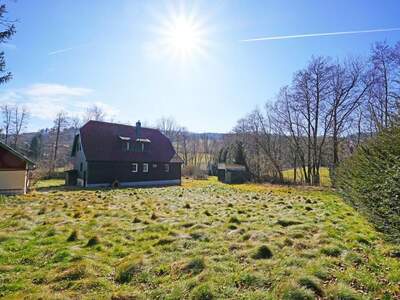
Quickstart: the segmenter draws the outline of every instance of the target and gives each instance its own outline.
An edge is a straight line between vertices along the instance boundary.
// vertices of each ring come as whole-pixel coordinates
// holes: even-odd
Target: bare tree
[[[188,148],[189,138],[189,134],[186,128],[181,128],[181,132],[180,136],[181,148],[180,146],[182,156],[183,156],[184,163],[187,164],[188,162],[189,149]]]
[[[12,128],[12,113],[13,109],[11,105],[6,104],[1,106],[2,119],[3,123],[4,138],[4,142],[7,144],[9,143],[9,139]]]
[[[177,153],[181,152],[180,151],[180,142],[182,138],[182,131],[185,129],[178,124],[174,118],[170,117],[163,117],[159,119],[158,119],[156,123],[156,128],[160,130],[164,135],[168,137],[175,148]]]
[[[13,144],[14,148],[17,148],[19,138],[23,130],[26,128],[29,115],[29,113],[26,107],[16,105],[13,109],[12,117],[13,133]]]
[[[104,121],[106,118],[106,114],[101,107],[95,104],[93,104],[93,105],[87,108],[85,114],[83,118],[84,122],[91,121],[89,120],[98,121]]]
[[[391,47],[385,42],[375,43],[372,48],[371,61],[371,66],[370,75],[373,79],[373,83],[369,91],[369,103],[371,116],[376,124],[377,130],[390,126],[392,120],[394,115],[397,110],[397,104],[399,100],[400,74],[400,65],[396,64],[396,50]]]
[[[59,146],[60,132],[68,125],[68,121],[67,114],[62,111],[57,114],[57,115],[54,121],[54,125],[53,129],[55,133],[55,137],[53,151],[52,162],[50,171],[54,171],[55,168],[57,163],[57,158]]]
[[[364,72],[362,62],[358,60],[348,60],[343,63],[337,63],[332,66],[330,79],[332,91],[329,103],[332,116],[332,126],[331,130],[332,136],[332,166],[334,170],[339,162],[339,138],[347,126],[351,126],[351,117],[354,112],[361,104],[371,83],[364,75]]]
[[[80,118],[75,116],[76,117],[71,117],[69,118],[69,122],[72,128],[74,128],[76,130],[80,128],[82,124],[82,123]]]

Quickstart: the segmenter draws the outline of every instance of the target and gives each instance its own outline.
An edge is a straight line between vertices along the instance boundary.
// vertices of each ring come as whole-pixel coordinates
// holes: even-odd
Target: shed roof
[[[220,170],[224,170],[241,171],[245,171],[246,169],[247,168],[243,165],[236,164],[220,163],[219,163],[218,165],[218,169]]]
[[[4,149],[7,152],[21,160],[27,163],[30,168],[34,168],[35,167],[35,163],[24,155],[18,151],[9,146],[1,141],[0,142],[0,148]]]

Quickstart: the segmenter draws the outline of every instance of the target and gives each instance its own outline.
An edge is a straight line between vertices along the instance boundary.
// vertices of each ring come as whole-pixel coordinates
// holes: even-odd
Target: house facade
[[[79,131],[74,140],[72,154],[74,169],[67,172],[67,184],[85,187],[108,187],[151,186],[179,185],[181,181],[181,165],[183,161],[176,153],[169,139],[156,129],[142,128],[140,122],[133,126],[97,121],[88,121]]]
[[[19,152],[0,141],[0,194],[26,194],[29,184],[29,171],[35,168],[34,162],[29,159]]]

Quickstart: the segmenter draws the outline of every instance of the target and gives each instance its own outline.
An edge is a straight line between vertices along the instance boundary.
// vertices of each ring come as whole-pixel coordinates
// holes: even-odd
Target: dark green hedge
[[[342,162],[336,172],[335,184],[339,191],[348,202],[364,214],[375,224],[378,229],[387,233],[396,240],[400,240],[400,127],[384,130],[384,131],[363,145],[348,159]]]

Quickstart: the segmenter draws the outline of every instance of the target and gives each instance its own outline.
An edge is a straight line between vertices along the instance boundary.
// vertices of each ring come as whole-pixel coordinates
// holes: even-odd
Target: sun
[[[173,52],[181,56],[186,56],[190,55],[193,51],[197,51],[201,44],[201,36],[200,31],[197,25],[191,20],[184,16],[180,16],[175,19],[167,28],[165,38],[166,38],[166,42]]]
[[[168,57],[181,62],[187,62],[197,57],[206,55],[208,46],[207,32],[207,28],[200,18],[194,13],[189,13],[181,10],[179,13],[171,12],[166,16],[163,19],[161,23],[158,27],[159,43],[159,50],[163,52]]]

